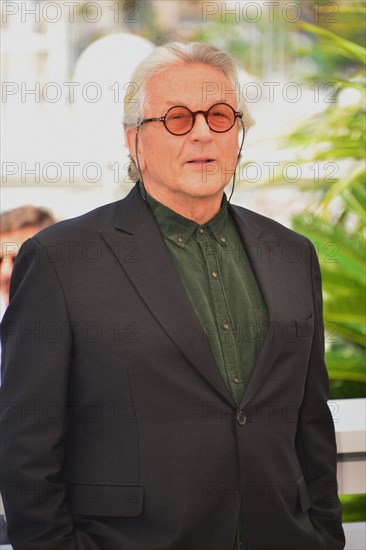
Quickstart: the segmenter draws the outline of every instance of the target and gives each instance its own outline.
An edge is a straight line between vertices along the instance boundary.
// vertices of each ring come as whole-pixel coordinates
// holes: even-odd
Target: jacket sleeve
[[[314,526],[326,540],[326,550],[343,550],[345,542],[342,524],[342,512],[337,493],[337,467],[336,460],[337,454],[333,419],[327,403],[329,388],[329,380],[324,361],[324,334],[322,306],[321,273],[315,250],[312,244],[308,241],[311,250],[312,264],[312,279],[315,322],[315,328],[303,401],[299,417],[299,421],[297,443],[299,455],[311,503],[309,515]]]
[[[66,300],[52,259],[34,237],[24,244],[15,262],[10,290],[11,300],[2,323],[2,373],[1,440],[1,488],[8,526],[9,539],[15,550],[74,550],[84,548],[90,550],[98,548],[90,539],[85,546],[86,535],[74,529],[72,518],[67,506],[67,488],[60,480],[68,429],[67,392],[72,340]]]

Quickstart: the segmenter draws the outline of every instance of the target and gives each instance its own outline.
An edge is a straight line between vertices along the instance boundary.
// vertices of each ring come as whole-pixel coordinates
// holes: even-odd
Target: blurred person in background
[[[1,296],[3,307],[7,307],[9,300],[9,294],[10,280],[15,259],[22,244],[28,239],[44,228],[52,224],[56,221],[50,212],[44,208],[28,205],[3,212],[0,216],[0,276]]]
[[[43,230],[21,250],[13,273],[10,304],[3,319],[3,395],[5,403],[2,421],[2,466],[3,498],[9,526],[9,538],[15,550],[340,550],[344,548],[340,503],[337,495],[335,434],[332,416],[327,403],[328,383],[324,352],[320,270],[314,247],[308,239],[265,217],[230,203],[223,190],[233,177],[251,119],[237,90],[238,76],[234,58],[205,43],[174,43],[156,48],[136,69],[131,78],[138,93],[126,100],[124,124],[135,185],[126,198]]]

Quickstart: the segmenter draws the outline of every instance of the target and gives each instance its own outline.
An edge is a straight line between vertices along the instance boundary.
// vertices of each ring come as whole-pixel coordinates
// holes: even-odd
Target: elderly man
[[[3,326],[4,351],[3,464],[3,496],[9,524],[9,537],[16,550],[233,550],[342,550],[344,543],[336,480],[336,457],[333,422],[327,403],[328,380],[323,360],[322,313],[319,269],[314,249],[307,239],[260,215],[229,204],[223,192],[238,162],[238,142],[250,121],[236,94],[237,72],[231,57],[208,45],[172,43],[158,48],[138,66],[132,78],[139,92],[125,103],[126,138],[137,183],[125,199],[43,231],[25,245],[15,264],[11,288],[11,301]]]

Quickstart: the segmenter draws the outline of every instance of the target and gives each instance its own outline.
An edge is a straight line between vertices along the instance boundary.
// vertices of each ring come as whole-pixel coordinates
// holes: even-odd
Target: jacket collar
[[[253,220],[253,214],[246,209],[231,205],[231,211],[236,223],[243,243],[267,308],[269,318],[267,331],[246,388],[239,405],[243,407],[253,399],[269,373],[279,354],[285,342],[283,331],[286,324],[291,317],[291,311],[284,270],[284,242],[280,241],[269,229],[259,225]]]

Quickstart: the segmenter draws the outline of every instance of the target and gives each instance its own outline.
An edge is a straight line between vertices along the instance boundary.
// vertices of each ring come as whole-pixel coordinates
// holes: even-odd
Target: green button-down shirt
[[[147,201],[159,226],[176,268],[202,327],[203,334],[207,339],[221,374],[237,405],[245,388],[262,342],[268,318],[266,308],[234,221],[229,213],[225,194],[219,212],[209,221],[201,225],[176,213],[147,195]],[[243,525],[242,519],[239,524],[235,548],[241,549],[245,548]]]

